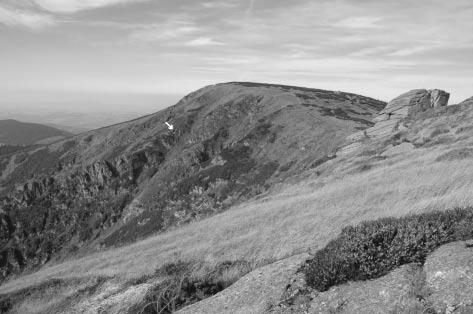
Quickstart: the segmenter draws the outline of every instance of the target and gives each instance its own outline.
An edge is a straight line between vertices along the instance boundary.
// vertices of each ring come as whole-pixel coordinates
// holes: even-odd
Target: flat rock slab
[[[412,90],[397,97],[388,103],[386,107],[380,112],[380,115],[373,121],[382,121],[392,119],[395,115],[398,118],[403,118],[414,112],[419,112],[424,111],[430,108],[435,108],[447,106],[450,94],[444,91],[436,89],[430,90],[418,89],[416,90]]]
[[[392,119],[393,120],[388,120],[376,123],[376,125],[366,130],[366,134],[371,138],[380,138],[384,136],[390,135],[397,131],[399,127],[400,122],[401,121]]]
[[[219,293],[214,296],[175,312],[181,314],[220,314],[224,313],[241,314],[266,313],[272,305],[278,303],[282,296],[288,283],[292,277],[303,264],[309,258],[309,254],[300,254],[274,263],[257,269],[243,277],[230,287]]]
[[[394,155],[406,153],[415,149],[415,146],[411,143],[410,143],[405,142],[398,145],[390,147],[381,154],[383,156],[392,156]]]
[[[427,108],[430,107],[430,94],[428,90],[422,89],[418,89],[416,90],[412,90],[397,97],[389,102],[385,108],[379,114],[391,114],[397,112],[404,115],[407,115],[411,109],[411,107]]]
[[[426,285],[430,293],[429,300],[436,311],[443,313],[461,313],[459,314],[473,313],[473,243],[461,241],[442,246],[428,257],[424,265],[424,270],[426,277]]]
[[[348,145],[341,148],[337,153],[337,155],[346,155],[351,153],[359,149],[362,145],[362,143],[360,142],[355,142],[353,143]]]
[[[415,264],[405,265],[378,279],[358,282],[350,282],[346,284],[332,288],[328,291],[319,293],[310,304],[310,307],[304,312],[309,313],[330,313],[351,314],[355,313],[359,314],[410,313],[421,313],[423,312],[415,312],[424,308],[415,297],[416,284],[422,284],[422,270],[420,266]]]
[[[431,98],[431,107],[434,108],[442,107],[447,106],[449,100],[450,94],[444,91],[436,89],[432,90],[430,90]]]

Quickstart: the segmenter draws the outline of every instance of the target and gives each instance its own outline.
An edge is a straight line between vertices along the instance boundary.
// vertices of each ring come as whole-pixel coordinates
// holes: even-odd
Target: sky
[[[173,0],[0,0],[0,107],[9,105],[24,108],[47,106],[68,107],[85,110],[139,110],[160,109],[188,93],[206,85],[229,81],[251,81],[294,85],[352,92],[388,101],[406,90],[417,88],[440,88],[451,92],[451,102],[458,102],[473,95],[473,0],[385,0]]]

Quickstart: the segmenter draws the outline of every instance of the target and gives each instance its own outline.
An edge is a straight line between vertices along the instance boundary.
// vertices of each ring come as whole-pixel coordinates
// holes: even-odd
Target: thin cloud
[[[233,80],[239,77],[263,81],[284,80],[293,84],[301,82],[309,86],[352,90],[365,85],[367,93],[379,97],[383,96],[380,90],[402,90],[419,81],[402,80],[416,73],[425,73],[425,84],[435,86],[433,79],[451,82],[457,77],[464,90],[471,90],[473,67],[471,63],[473,36],[473,4],[471,0],[446,1],[442,0],[394,1],[360,0],[296,0],[290,1],[276,0],[268,1],[246,0],[55,0],[0,0],[1,6],[39,15],[48,15],[35,23],[17,16],[13,19],[3,13],[0,23],[14,26],[26,24],[32,28],[56,21],[62,27],[55,30],[54,36],[35,37],[35,54],[51,55],[53,46],[59,57],[44,72],[53,68],[67,76],[75,71],[83,71],[84,66],[70,70],[71,64],[78,64],[69,60],[85,60],[82,55],[88,55],[87,64],[94,64],[88,71],[106,73],[128,65],[130,74],[120,79],[130,84],[141,85],[145,82],[163,81],[182,90],[181,78],[186,78],[195,89],[206,80],[211,82]],[[35,71],[17,61],[14,68],[24,68],[23,74],[16,77],[15,84],[24,85],[26,74]],[[69,23],[62,23],[61,19],[81,10],[108,7],[109,11],[105,9],[70,16]],[[68,42],[71,38],[84,49],[69,52]],[[3,73],[12,61],[6,57],[0,64]],[[163,76],[162,67],[172,69],[172,74]],[[2,75],[5,81],[12,81],[12,73]],[[199,75],[189,76],[189,69],[199,70]],[[16,56],[15,46],[11,44],[9,55]],[[129,5],[123,11],[111,6]],[[139,1],[149,1],[144,5],[132,5]],[[38,75],[38,82],[50,80]],[[120,67],[110,65],[116,59]],[[5,35],[15,36],[8,30]],[[122,45],[123,49],[117,49],[117,44]]]
[[[204,8],[213,9],[226,9],[238,7],[241,6],[237,3],[233,2],[206,2],[202,3],[202,5]]]
[[[33,30],[39,30],[44,28],[55,24],[55,21],[53,17],[47,14],[36,13],[28,11],[18,9],[14,9],[0,6],[0,23],[10,27],[20,27],[27,28]]]
[[[200,37],[186,43],[185,45],[187,46],[194,47],[213,46],[217,46],[224,45],[224,43],[220,41],[215,40],[209,37]]]
[[[388,54],[389,56],[400,57],[405,57],[417,54],[418,53],[426,51],[433,48],[434,47],[423,46],[419,46],[417,47],[410,47],[397,50]]]
[[[366,29],[377,28],[381,27],[379,23],[380,21],[381,23],[381,18],[377,17],[351,17],[346,19],[342,20],[335,24],[335,26],[344,27],[344,28],[353,29]]]
[[[109,6],[124,4],[129,4],[141,2],[149,0],[31,0],[31,1],[45,10],[56,13],[74,13],[80,11],[94,9]]]
[[[253,11],[256,1],[257,0],[250,0],[250,4],[246,12],[247,15],[251,15]]]
[[[200,28],[198,27],[191,21],[186,18],[182,19],[174,18],[169,20],[162,23],[158,23],[147,25],[140,26],[133,30],[129,36],[130,42],[156,42],[169,40],[173,39],[177,39],[193,35],[200,31]]]

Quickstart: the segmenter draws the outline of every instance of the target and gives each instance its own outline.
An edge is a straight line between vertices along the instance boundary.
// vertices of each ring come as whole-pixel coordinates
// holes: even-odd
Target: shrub
[[[401,218],[384,218],[373,221],[364,222],[356,226],[345,227],[337,238],[329,242],[327,246],[317,252],[314,257],[303,270],[308,284],[319,291],[327,291],[330,287],[352,280],[364,280],[377,278],[404,264],[411,263],[423,263],[427,255],[443,244],[455,241],[473,238],[473,208],[433,212],[416,215],[412,215]]]

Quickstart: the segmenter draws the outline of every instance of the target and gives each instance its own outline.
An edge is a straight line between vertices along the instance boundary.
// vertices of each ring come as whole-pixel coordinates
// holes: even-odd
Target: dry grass
[[[344,226],[385,216],[402,216],[408,213],[419,213],[435,209],[440,210],[456,207],[473,206],[473,195],[470,190],[473,185],[473,158],[437,161],[438,157],[453,149],[469,146],[473,144],[461,131],[455,143],[440,144],[436,146],[418,148],[409,153],[390,157],[384,160],[364,158],[371,166],[367,171],[356,172],[360,159],[354,158],[330,162],[324,176],[306,179],[297,185],[288,186],[276,193],[259,200],[246,203],[210,218],[158,235],[125,247],[113,249],[81,258],[46,267],[37,272],[5,283],[0,289],[0,293],[6,293],[54,278],[113,276],[127,280],[152,273],[164,264],[181,260],[202,261],[201,268],[210,268],[224,261],[246,260],[255,267],[299,253],[319,248],[339,233]],[[465,129],[465,123],[459,125]],[[456,134],[453,128],[450,134]],[[231,273],[230,277],[239,276]]]
[[[336,235],[343,226],[365,220],[385,216],[400,216],[406,213],[473,205],[471,190],[473,183],[473,159],[437,162],[435,158],[442,153],[441,149],[419,149],[407,156],[381,161],[368,171],[355,174],[346,174],[347,169],[335,169],[330,181],[315,190],[312,186],[319,183],[316,178],[286,189],[284,193],[240,206],[208,219],[194,223],[122,248],[114,249],[75,260],[44,268],[38,272],[4,284],[0,289],[2,293],[13,290],[54,277],[119,276],[134,278],[150,273],[165,263],[180,260],[203,260],[207,266],[227,260],[248,260],[256,266],[324,245],[329,239]]]

